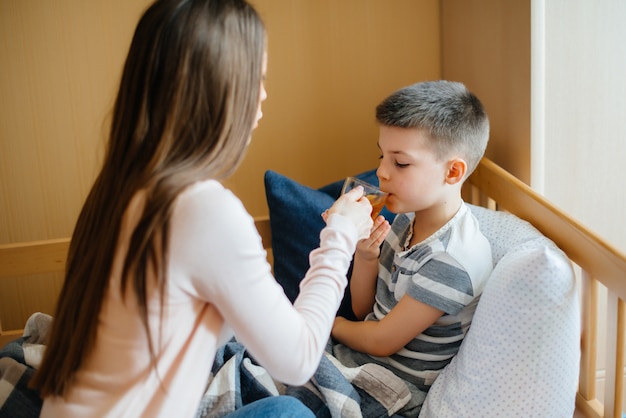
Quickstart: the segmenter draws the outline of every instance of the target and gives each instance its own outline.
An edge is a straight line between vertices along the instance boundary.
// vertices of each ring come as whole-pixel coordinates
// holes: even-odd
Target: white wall
[[[532,134],[531,145],[533,157],[531,183],[556,204],[626,253],[626,224],[623,217],[626,212],[626,191],[624,171],[626,164],[626,24],[626,0],[537,0],[532,3],[532,26],[533,40],[531,56],[532,68]],[[543,33],[543,47],[535,36]],[[541,27],[541,13],[546,25]]]
[[[626,164],[626,53],[626,0],[532,0],[531,9],[531,185],[555,203],[612,244],[621,252],[626,253],[626,225],[624,221],[626,210],[626,189],[623,175]],[[599,291],[598,342],[606,339],[606,289]],[[598,348],[597,399],[604,398],[605,350]]]

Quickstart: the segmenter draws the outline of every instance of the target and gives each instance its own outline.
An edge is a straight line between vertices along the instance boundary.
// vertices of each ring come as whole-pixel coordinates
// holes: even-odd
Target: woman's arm
[[[359,202],[342,200],[336,208],[342,212],[329,214],[328,225],[320,233],[320,247],[310,254],[310,268],[300,285],[300,294],[293,305],[274,278],[254,222],[241,203],[234,195],[220,186],[208,184],[191,190],[179,203],[172,223],[172,262],[176,260],[178,270],[183,268],[191,280],[178,284],[183,292],[215,306],[223,319],[224,325],[232,329],[238,340],[245,345],[255,359],[276,379],[295,386],[305,383],[315,371],[330,334],[330,330],[347,282],[346,275],[357,241],[371,230],[372,222],[368,215],[372,208],[368,201]]]

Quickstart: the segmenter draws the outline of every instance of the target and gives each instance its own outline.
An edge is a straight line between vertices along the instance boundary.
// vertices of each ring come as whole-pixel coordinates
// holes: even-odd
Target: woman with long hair
[[[275,379],[294,385],[305,383],[317,368],[346,284],[345,275],[358,239],[369,236],[371,206],[358,190],[337,200],[328,213],[319,248],[311,253],[311,267],[303,281],[299,298],[292,305],[274,279],[254,222],[238,198],[219,183],[235,171],[243,157],[253,131],[262,115],[261,102],[267,97],[263,84],[267,59],[265,29],[256,11],[244,0],[157,0],[147,9],[138,23],[126,61],[114,109],[108,147],[102,168],[86,200],[75,227],[68,256],[66,274],[45,356],[33,383],[44,399],[42,416],[194,416],[206,385],[217,348],[235,335]],[[294,398],[276,397],[247,405],[249,414],[275,416],[305,416],[312,413]]]

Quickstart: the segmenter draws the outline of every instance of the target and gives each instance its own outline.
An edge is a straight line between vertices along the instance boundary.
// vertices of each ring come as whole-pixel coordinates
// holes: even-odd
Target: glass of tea
[[[364,195],[370,202],[372,206],[372,211],[371,216],[373,220],[377,217],[384,206],[388,193],[384,192],[377,187],[355,177],[347,177],[345,181],[341,192],[342,194],[346,193],[359,185],[363,187],[364,191]]]

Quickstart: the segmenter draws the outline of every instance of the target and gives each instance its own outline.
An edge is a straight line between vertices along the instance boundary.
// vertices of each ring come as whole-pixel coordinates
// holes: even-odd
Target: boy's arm
[[[380,357],[388,356],[397,352],[409,342],[435,322],[444,312],[415,299],[406,294],[391,311],[380,321],[358,321],[354,322],[340,317],[336,318],[332,331],[332,337],[347,346],[357,351]]]
[[[375,221],[370,236],[366,239],[360,240],[357,244],[350,283],[350,288],[352,307],[355,316],[359,319],[364,319],[366,315],[372,311],[374,303],[376,288],[376,282],[378,275],[378,260],[380,253],[380,246],[390,229],[389,223],[380,215]]]

